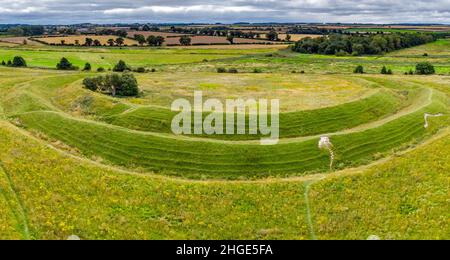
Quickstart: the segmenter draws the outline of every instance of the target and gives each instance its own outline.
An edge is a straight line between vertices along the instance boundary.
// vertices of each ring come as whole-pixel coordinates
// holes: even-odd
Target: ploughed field
[[[292,54],[285,50],[191,50],[159,49],[154,50],[122,49],[105,50],[70,48],[0,48],[0,59],[21,54],[32,67],[50,67],[57,57],[64,55],[80,66],[85,62],[105,67],[122,58],[133,66],[158,67],[155,73],[135,74],[143,94],[135,98],[115,98],[86,90],[82,86],[83,78],[99,74],[94,72],[66,72],[36,68],[23,69],[0,67],[0,134],[0,205],[0,238],[63,239],[72,234],[85,238],[206,239],[364,239],[373,234],[385,239],[448,238],[447,212],[449,159],[448,155],[450,78],[445,73],[450,65],[445,63],[448,53],[437,48],[440,42],[380,57],[330,57]],[[171,102],[179,97],[192,101],[194,91],[202,91],[205,98],[280,98],[280,143],[272,146],[261,146],[258,141],[265,135],[175,135],[170,130],[171,121],[176,113],[170,110]],[[375,74],[353,75],[347,70],[331,74],[336,68],[324,64],[331,59],[350,68],[363,61],[370,69],[386,62],[398,70],[409,67],[414,61],[428,59],[437,64],[440,75],[430,76],[379,75]],[[329,153],[318,148],[320,136],[330,136],[335,156],[333,169],[329,168]],[[218,67],[238,67],[239,74],[220,74],[215,72]],[[321,65],[325,71],[316,70],[312,73],[292,73],[292,67],[311,69]],[[424,127],[424,113],[445,115],[429,119],[429,128]],[[430,53],[430,58],[416,56],[422,51]],[[252,69],[263,67],[262,73],[251,73]]]

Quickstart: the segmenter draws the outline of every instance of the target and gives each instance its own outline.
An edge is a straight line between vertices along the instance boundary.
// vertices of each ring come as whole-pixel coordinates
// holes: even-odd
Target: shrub
[[[418,64],[417,63],[416,70],[416,74],[421,75],[428,75],[435,74],[435,69],[433,65],[431,63],[427,62],[423,62]]]
[[[83,69],[83,71],[91,71],[92,68],[90,63],[86,63]]]
[[[7,66],[11,66],[12,64],[11,60],[8,60],[7,65]]]
[[[253,71],[253,73],[262,73],[262,70],[258,68],[255,68]]]
[[[180,44],[184,46],[188,46],[191,45],[191,41],[192,41],[191,37],[190,37],[186,35],[185,36],[181,36],[179,40]]]
[[[303,70],[299,73],[304,74],[305,74],[305,71]]]
[[[105,70],[103,67],[99,67],[97,70],[97,72],[104,72]]]
[[[388,75],[392,75],[393,73],[392,69],[388,69],[387,74]]]
[[[350,55],[346,52],[342,50],[341,50],[337,52],[336,55],[338,57],[342,57]]]
[[[151,72],[154,72],[152,73],[156,72],[156,69],[152,68],[154,69],[151,69]]]
[[[386,67],[387,66],[383,66],[382,71],[381,69],[381,74],[385,74],[384,75],[388,73],[388,71]]]
[[[364,67],[360,65],[356,67],[354,71],[355,74],[364,74]]]
[[[238,73],[238,70],[235,68],[230,68],[228,71],[228,73],[234,73],[232,74]]]
[[[122,96],[136,96],[139,94],[139,90],[137,81],[133,74],[129,73],[124,73],[121,78],[120,76],[119,83],[120,85],[116,87],[116,94]]]
[[[59,61],[61,62],[57,64],[57,69],[60,70],[74,70],[77,68],[73,66],[72,63],[71,63],[64,57]]]
[[[11,66],[14,67],[27,67],[26,61],[21,57],[19,56],[15,56],[13,60]]]
[[[3,60],[1,64],[4,66],[6,66],[6,62]]]
[[[140,73],[145,73],[146,71],[144,67],[138,67],[135,71],[135,72]]]
[[[130,70],[126,63],[122,60],[120,60],[115,66],[113,69],[114,72],[123,72],[127,70]]]
[[[87,78],[83,80],[83,83],[84,87],[92,91],[97,91],[98,87],[99,87],[98,80],[97,80],[94,78]]]
[[[424,57],[428,57],[429,56],[428,53],[424,53],[423,55]]]
[[[139,94],[139,90],[137,81],[133,74],[129,73],[125,73],[121,75],[119,74],[110,74],[105,76],[101,76],[92,78],[87,78],[83,80],[84,87],[90,90],[94,91],[98,91],[111,94],[113,96],[119,95],[120,96],[135,96]]]
[[[226,69],[221,67],[222,68],[218,68],[217,71],[219,73],[225,73],[228,71]]]

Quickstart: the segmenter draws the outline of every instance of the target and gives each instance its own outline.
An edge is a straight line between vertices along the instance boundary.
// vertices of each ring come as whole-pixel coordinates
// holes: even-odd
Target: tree
[[[124,38],[128,36],[128,32],[125,30],[118,30],[113,34],[118,36],[120,36],[118,37]]]
[[[60,70],[73,70],[76,68],[71,64],[73,63],[70,63],[64,56],[57,65],[57,69]]]
[[[115,41],[118,46],[122,46],[124,43],[124,39],[121,37],[120,37],[115,40]]]
[[[65,45],[65,40],[61,40],[60,43],[61,41],[61,45]]]
[[[139,90],[137,81],[133,74],[129,73],[124,73],[121,78],[120,76],[119,82],[120,86],[116,86],[116,94],[122,96],[136,96],[139,94]]]
[[[123,72],[127,70],[129,70],[129,68],[126,63],[122,60],[120,60],[115,66],[113,69],[113,71],[118,72]]]
[[[423,62],[418,64],[417,63],[416,70],[416,74],[421,75],[428,75],[435,74],[435,69],[433,65],[431,63],[427,62]]]
[[[83,71],[91,71],[92,68],[90,63],[86,63],[83,69]]]
[[[381,74],[385,74],[384,75],[388,73],[388,71],[386,67],[387,66],[383,66],[382,71],[381,69]]]
[[[86,38],[85,41],[85,45],[88,46],[92,46],[93,42],[93,39],[91,38]]]
[[[144,31],[150,31],[150,26],[146,24],[142,27],[143,32]]]
[[[97,90],[99,86],[97,78],[85,78],[83,81],[83,83],[84,87],[92,91],[97,91]]]
[[[114,46],[115,42],[114,39],[108,39],[107,44],[108,42],[109,46],[112,46],[110,47]]]
[[[13,60],[11,66],[14,67],[27,67],[26,61],[21,57],[19,56],[15,56]]]
[[[356,67],[354,71],[355,74],[364,74],[364,70],[363,66],[360,65]]]
[[[165,38],[162,36],[157,36],[156,38],[156,42],[157,46],[162,46],[165,41]]]
[[[191,41],[192,41],[191,37],[190,37],[186,35],[185,35],[181,37],[180,37],[179,41],[181,45],[186,46],[187,46],[191,45]]]
[[[25,34],[24,30],[20,27],[19,26],[17,27],[12,27],[8,29],[7,33],[8,35],[19,36],[24,36]]]
[[[152,35],[151,35],[147,38],[147,42],[149,46],[156,46],[157,44],[156,40],[156,36]]]
[[[234,36],[230,35],[227,36],[227,41],[231,42],[230,43],[230,44],[234,44]]]
[[[141,46],[145,44],[146,42],[146,40],[144,36],[140,34],[136,34],[135,36],[134,34],[134,38]]]
[[[94,91],[98,91],[111,94],[113,96],[119,95],[120,96],[135,96],[139,94],[138,82],[137,81],[133,74],[129,73],[124,73],[123,75],[117,74],[110,74],[105,76],[101,76],[92,78],[87,78],[83,80],[84,87],[90,90]]]
[[[290,34],[287,34],[285,40],[289,42],[290,40],[291,42],[291,38],[292,38]]]
[[[279,40],[278,39],[278,34],[275,30],[271,30],[266,36],[268,40],[275,41]]]
[[[95,47],[96,46],[101,46],[101,42],[97,39],[95,39],[93,43]]]

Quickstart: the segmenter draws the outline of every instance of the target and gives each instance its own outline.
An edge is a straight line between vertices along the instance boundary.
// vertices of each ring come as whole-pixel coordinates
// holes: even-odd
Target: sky
[[[154,0],[130,0],[126,1],[116,0],[0,0],[0,23],[47,24],[99,23],[132,23],[136,22],[163,23],[203,23],[268,22],[275,22],[354,23],[441,23],[450,24],[450,0],[430,0],[426,1],[410,0],[286,0]]]

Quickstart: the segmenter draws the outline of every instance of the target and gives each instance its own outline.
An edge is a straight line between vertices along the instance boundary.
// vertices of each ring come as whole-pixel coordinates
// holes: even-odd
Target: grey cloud
[[[344,0],[230,0],[226,1],[212,0],[208,1],[202,0],[139,0],[135,1],[103,0],[14,0],[0,0],[0,23],[67,24],[85,22],[104,23],[127,22],[264,22],[341,22],[352,23],[356,22],[385,23],[450,23],[450,0],[442,0],[420,1],[416,0],[362,0],[358,1]]]

